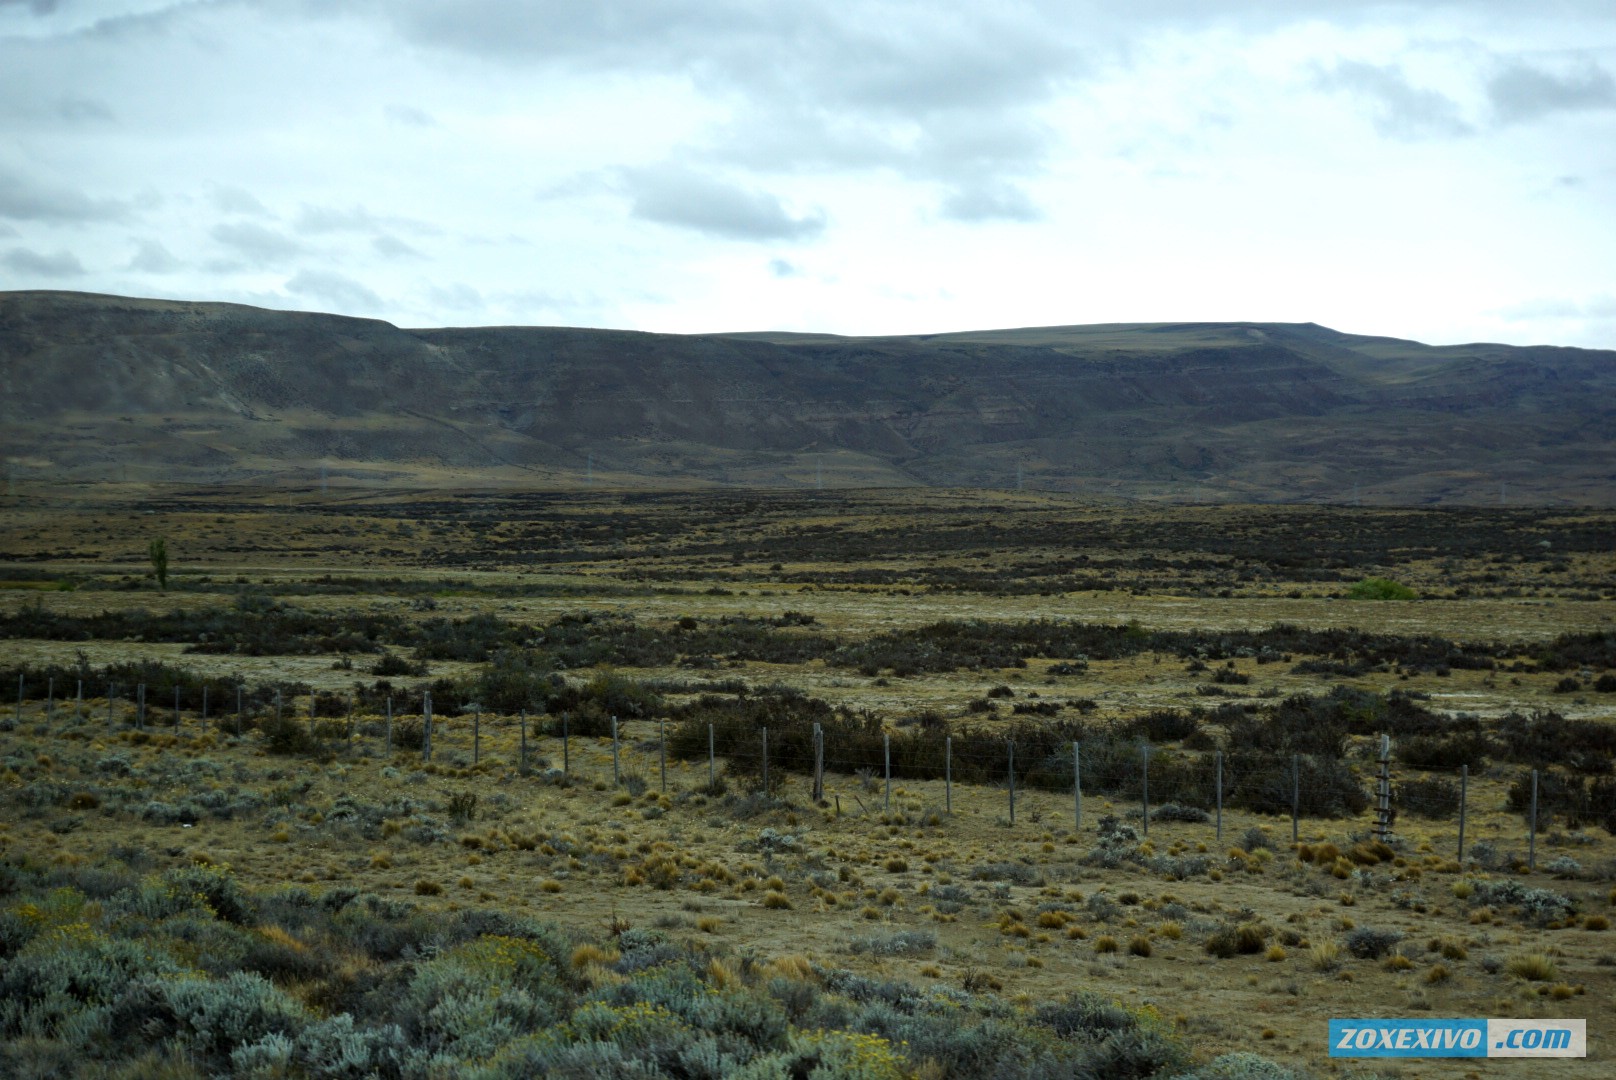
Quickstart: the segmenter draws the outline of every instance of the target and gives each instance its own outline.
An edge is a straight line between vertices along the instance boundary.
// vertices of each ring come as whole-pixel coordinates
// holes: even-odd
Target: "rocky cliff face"
[[[50,292],[0,293],[0,417],[11,475],[24,479],[306,483],[322,470],[347,482],[568,485],[584,480],[638,486],[862,484],[1028,486],[1152,498],[1344,500],[1416,502],[1493,500],[1505,480],[1514,499],[1608,503],[1612,497],[1616,352],[1488,345],[1445,347],[1347,335],[1311,325],[1202,324],[1060,327],[890,338],[755,334],[687,336],[551,327],[410,330],[371,320],[240,307]]]

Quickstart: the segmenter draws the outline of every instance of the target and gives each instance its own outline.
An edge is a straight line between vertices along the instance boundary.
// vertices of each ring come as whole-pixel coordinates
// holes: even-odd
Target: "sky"
[[[48,288],[230,302],[381,318],[403,326],[577,325],[685,333],[767,329],[877,335],[1109,321],[1288,321],[1444,344],[1477,341],[1616,348],[1616,4],[1608,0],[1135,0],[1131,2],[896,0],[0,0],[0,290]]]

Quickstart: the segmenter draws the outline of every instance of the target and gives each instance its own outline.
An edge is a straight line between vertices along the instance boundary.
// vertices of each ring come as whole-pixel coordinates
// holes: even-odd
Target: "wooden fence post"
[[[1015,822],[1015,797],[1014,746],[1013,741],[1007,741],[1008,759],[1008,789],[1009,821],[1012,826]]]
[[[1292,841],[1294,847],[1299,841],[1299,754],[1293,754],[1293,786],[1292,811]]]
[[[1074,829],[1081,829],[1082,803],[1080,745],[1078,741],[1074,741],[1072,745],[1073,751],[1074,777]]]
[[[763,793],[765,798],[769,798],[769,766],[768,743],[768,730],[766,726],[761,729],[762,743],[762,775]]]
[[[1465,837],[1467,818],[1468,764],[1461,764],[1461,776],[1459,808],[1458,843],[1458,860],[1462,869],[1465,858]]]
[[[1150,815],[1149,810],[1148,776],[1149,766],[1149,742],[1141,742],[1142,758],[1142,772],[1141,776],[1142,784],[1141,792],[1142,806],[1143,838],[1148,840]]]
[[[716,764],[715,745],[714,724],[710,722],[708,726],[709,760],[709,792],[713,791],[716,786]]]
[[[1535,845],[1538,823],[1539,771],[1533,768],[1531,775],[1532,783],[1529,836],[1529,856],[1528,867],[1529,871],[1535,871]]]
[[[423,691],[423,762],[431,762],[432,712],[430,690]]]
[[[951,815],[952,811],[951,751],[952,745],[952,738],[949,734],[945,739],[945,812]]]
[[[1216,779],[1215,783],[1216,797],[1216,839],[1221,845],[1223,825],[1223,752],[1220,750],[1215,753]]]
[[[525,707],[519,710],[519,731],[520,737],[519,770],[520,775],[527,776],[529,773]]]
[[[480,703],[474,710],[474,730],[473,753],[473,761],[474,765],[480,763]]]
[[[659,756],[661,791],[665,794],[667,790],[666,761],[665,719],[659,719]]]
[[[884,810],[890,811],[891,793],[890,737],[890,733],[883,731],[885,793],[884,800]]]
[[[813,727],[814,768],[812,793],[811,798],[816,805],[824,801],[824,763],[823,756],[824,746],[822,726],[816,722]]]
[[[613,784],[614,788],[620,784],[619,734],[617,717],[613,714],[611,721]]]
[[[137,728],[144,730],[145,722],[145,684],[141,682],[138,686],[137,721]]]
[[[393,703],[390,695],[386,700],[386,723],[384,755],[391,758],[393,746]]]

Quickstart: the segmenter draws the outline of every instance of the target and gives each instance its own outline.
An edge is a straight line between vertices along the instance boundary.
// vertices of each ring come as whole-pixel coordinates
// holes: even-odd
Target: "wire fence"
[[[1055,726],[1018,725],[1009,739],[985,723],[966,730],[893,731],[867,716],[852,730],[798,722],[749,726],[717,721],[623,719],[594,715],[496,714],[458,707],[452,719],[434,714],[430,690],[373,703],[329,691],[300,695],[230,677],[188,682],[89,685],[84,678],[32,687],[19,675],[14,721],[101,723],[110,729],[253,738],[279,753],[419,754],[422,761],[477,766],[489,752],[529,776],[660,788],[715,792],[730,781],[772,799],[808,780],[810,802],[839,811],[891,814],[895,784],[917,783],[938,813],[954,815],[957,785],[990,789],[1003,799],[1003,823],[1050,824],[1068,815],[1074,830],[1096,826],[1095,800],[1137,824],[1147,840],[1153,825],[1185,840],[1192,834],[1223,844],[1226,812],[1237,810],[1289,824],[1290,841],[1299,843],[1304,819],[1313,838],[1324,821],[1347,839],[1366,833],[1390,841],[1399,814],[1416,815],[1462,866],[1481,857],[1468,847],[1471,775],[1468,765],[1413,769],[1394,760],[1389,739],[1381,737],[1369,785],[1341,758],[1228,749],[1198,750],[1116,739],[1062,740]],[[1507,809],[1522,816],[1527,869],[1535,870],[1540,827],[1561,819],[1575,826],[1589,792],[1553,770],[1521,769],[1509,789]],[[1616,780],[1607,794],[1594,780],[1594,801],[1616,795]]]

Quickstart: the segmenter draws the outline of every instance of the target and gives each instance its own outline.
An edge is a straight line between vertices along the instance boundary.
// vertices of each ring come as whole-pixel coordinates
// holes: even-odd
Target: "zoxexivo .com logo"
[[[1586,1021],[1582,1019],[1331,1019],[1330,1024],[1330,1057],[1586,1057]]]

